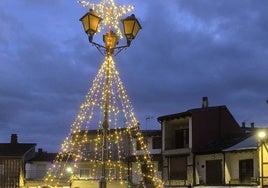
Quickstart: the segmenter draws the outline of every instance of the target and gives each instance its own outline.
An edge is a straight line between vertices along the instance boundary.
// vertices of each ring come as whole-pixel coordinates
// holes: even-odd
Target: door
[[[244,183],[248,183],[251,182],[251,178],[253,177],[253,159],[247,159],[245,160],[240,160],[239,163],[239,176],[240,182]]]
[[[222,184],[222,160],[208,160],[210,161],[206,161],[206,184],[214,185],[218,185]]]

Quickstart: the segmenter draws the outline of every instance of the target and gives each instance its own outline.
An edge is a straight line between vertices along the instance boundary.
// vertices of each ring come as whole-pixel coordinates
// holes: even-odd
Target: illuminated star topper
[[[77,1],[80,3],[85,7],[89,7],[89,9],[93,9],[98,15],[99,16],[103,19],[99,26],[99,31],[100,31],[106,26],[107,26],[109,30],[113,30],[119,38],[123,38],[121,30],[119,26],[119,18],[134,9],[134,6],[132,5],[124,5],[116,6],[114,2],[114,0],[102,0],[102,2],[98,4],[92,3],[90,3],[86,1]]]

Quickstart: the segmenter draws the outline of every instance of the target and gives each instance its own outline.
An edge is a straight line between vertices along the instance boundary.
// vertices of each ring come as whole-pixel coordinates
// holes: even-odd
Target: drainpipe
[[[196,157],[195,159],[195,155],[193,152],[193,186],[197,185],[196,184],[196,172],[195,174],[196,170],[195,167],[196,169],[195,164]]]
[[[225,177],[226,177],[225,174],[226,172],[225,171],[226,159],[225,152],[223,152],[223,176],[224,186],[226,184]]]

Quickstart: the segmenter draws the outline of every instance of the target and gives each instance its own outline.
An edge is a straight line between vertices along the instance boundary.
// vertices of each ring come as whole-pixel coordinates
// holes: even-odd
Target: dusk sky
[[[268,0],[228,0],[167,0],[114,0],[117,5],[135,5],[135,10],[122,18],[134,13],[142,25],[142,29],[129,48],[115,57],[116,64],[137,118],[143,129],[160,129],[160,125],[157,121],[157,117],[201,107],[202,96],[208,96],[210,106],[226,105],[239,124],[244,121],[248,127],[252,121],[258,127],[268,127],[268,71]],[[104,57],[90,44],[79,20],[88,10],[74,0],[0,0],[0,143],[9,142],[11,133],[18,134],[18,142],[37,143],[37,147],[50,152],[55,152],[59,150],[61,144],[70,131],[70,126],[75,118],[87,92],[90,88]],[[94,0],[93,4],[101,0]]]

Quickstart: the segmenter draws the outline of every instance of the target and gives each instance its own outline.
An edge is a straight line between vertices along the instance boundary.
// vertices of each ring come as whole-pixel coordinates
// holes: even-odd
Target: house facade
[[[140,166],[138,160],[144,157],[148,154],[147,151],[150,151],[150,155],[157,176],[161,180],[161,163],[162,159],[161,154],[161,130],[152,130],[140,131],[147,149],[145,150],[144,145],[142,146],[138,140],[141,137],[133,135],[125,134],[125,129],[118,129],[114,130],[110,130],[108,145],[111,150],[108,153],[110,159],[116,161],[121,158],[122,165],[116,166],[106,166],[106,172],[112,180],[107,182],[108,186],[112,185],[113,186],[122,187],[122,180],[131,182],[131,185],[139,185],[143,178],[136,172],[143,172],[144,168]],[[80,145],[79,146],[79,150],[83,156],[83,160],[77,161],[75,162],[75,168],[69,169],[68,168],[74,165],[74,160],[68,160],[68,164],[64,164],[66,168],[63,172],[64,174],[60,180],[58,186],[67,188],[68,187],[79,187],[81,188],[90,186],[94,187],[98,186],[101,175],[101,163],[98,163],[102,148],[97,145],[101,135],[100,130],[89,130],[91,131],[86,131],[87,141]],[[1,187],[12,188],[41,188],[46,187],[44,179],[45,179],[49,168],[53,166],[57,154],[45,152],[41,149],[35,152],[35,144],[29,144],[32,146],[31,150],[24,154],[24,160],[20,162],[20,170],[21,174],[17,177],[9,175],[5,175],[6,179],[11,181],[7,182],[1,175]],[[28,146],[28,144],[18,144],[13,134],[11,141],[12,144],[16,143],[16,150],[20,150],[19,146]],[[3,152],[1,152],[1,174],[7,171],[7,166],[2,162]],[[1,144],[1,151],[6,151],[10,146],[9,142],[8,144]],[[8,154],[6,158],[10,161],[14,159]],[[82,130],[80,135],[85,138]],[[122,145],[119,149],[118,144]],[[10,182],[18,182],[15,184]],[[6,145],[8,147],[2,147]],[[32,155],[28,155],[29,152]]]
[[[85,141],[83,144],[76,146],[80,148],[74,148],[75,151],[81,151],[82,156],[80,160],[76,161],[76,168],[72,170],[72,174],[71,181],[72,187],[83,187],[89,184],[93,187],[96,185],[97,186],[102,176],[102,161],[101,163],[102,155],[102,138],[102,131],[98,130],[89,130],[87,131],[81,131],[78,135],[78,140],[82,140],[83,137]],[[108,182],[112,181],[120,184],[123,180],[127,180],[129,177],[129,173],[127,169],[127,164],[124,159],[129,156],[132,148],[129,135],[126,129],[110,129],[106,136],[107,141],[106,142],[107,151],[105,156],[107,161],[105,168],[105,172],[108,177]],[[73,135],[73,139],[77,139],[77,135]],[[121,161],[118,163],[115,161]]]
[[[146,145],[146,148],[140,144],[140,137],[136,135],[135,131],[131,132],[125,129],[110,129],[108,136],[108,158],[111,163],[121,161],[121,165],[106,166],[106,172],[109,180],[108,185],[111,181],[114,186],[117,182],[122,188],[122,180],[130,182],[130,185],[137,185],[141,184],[143,178],[140,173],[146,174],[145,163],[140,163],[141,159],[148,154],[149,150],[155,173],[160,180],[161,178],[161,166],[162,162],[161,151],[161,130],[150,130],[140,131],[143,141]],[[102,151],[101,150],[101,146],[96,148],[96,140],[101,140],[101,131],[97,130],[90,130],[86,132],[87,136],[87,142],[83,143],[80,148],[83,153],[83,160],[77,162],[76,164],[77,168],[72,171],[72,187],[85,187],[89,182],[91,186],[97,185],[100,180],[102,169],[101,163],[99,163]],[[80,136],[84,137],[85,132],[81,130]],[[125,187],[130,186],[126,184]]]
[[[267,137],[260,139],[255,135],[260,128],[255,128],[253,123],[249,128],[242,124],[241,128],[225,105],[217,106],[208,106],[208,98],[203,98],[201,107],[174,114],[157,117],[161,125],[161,130],[142,130],[110,129],[107,139],[109,162],[106,167],[106,172],[109,177],[107,184],[108,187],[151,187],[150,181],[146,186],[140,182],[145,178],[139,174],[146,174],[148,170],[145,166],[146,162],[138,159],[148,159],[148,151],[150,152],[149,156],[152,161],[153,169],[155,176],[162,180],[165,188],[190,187],[218,186],[233,187],[241,186],[246,187],[264,187],[268,186],[268,150]],[[44,178],[47,171],[53,164],[56,154],[44,152],[40,149],[35,153],[35,148],[36,144],[24,144],[18,143],[17,135],[13,134],[10,143],[6,143],[0,144],[0,187],[9,188],[41,188],[44,184]],[[69,188],[98,187],[102,173],[100,159],[102,152],[102,148],[101,144],[102,134],[100,130],[79,131],[80,136],[74,135],[79,144],[76,144],[77,154],[82,155],[81,160],[75,160],[71,159],[67,162],[65,170],[59,185],[64,188]],[[119,166],[113,165],[117,160],[121,161]],[[75,163],[75,169],[66,170]],[[124,184],[125,180],[132,184]]]
[[[46,176],[48,169],[52,166],[56,156],[56,153],[50,153],[43,151],[40,147],[38,150],[32,158],[25,163],[25,187],[37,188],[42,187],[42,186],[44,183],[44,179]],[[63,185],[70,187],[68,181],[69,177],[65,177],[67,178],[64,180],[63,181]]]
[[[164,187],[196,186],[203,185],[242,185],[257,185],[259,176],[259,166],[257,142],[255,144],[255,148],[240,150],[228,150],[226,149],[243,141],[255,132],[247,132],[239,126],[225,105],[208,107],[208,99],[204,96],[202,103],[202,107],[188,110],[184,112],[159,117],[158,120],[161,124],[162,134],[163,178]]]
[[[259,169],[261,164],[259,158],[261,155],[259,148],[259,142],[256,136],[254,135],[249,137],[241,142],[231,147],[227,148],[223,150],[223,154],[225,159],[225,182],[228,183],[232,185],[239,184],[243,184],[256,185],[260,183],[259,179],[261,175]]]
[[[157,178],[162,179],[162,158],[161,151],[162,143],[161,130],[142,130],[141,132],[145,141],[147,148],[150,153],[150,156],[154,167],[155,175]],[[136,158],[142,158],[147,152],[143,149],[141,147],[137,139],[137,138],[134,137],[133,142],[133,147],[130,157],[129,155],[128,165],[130,169],[133,169],[129,172],[131,172],[130,177],[131,175],[131,182],[136,185],[139,185],[142,180],[141,173],[133,173],[144,170],[143,166],[140,166],[140,162],[137,161]]]
[[[17,135],[16,134],[12,134],[10,143],[1,143],[0,146],[0,187],[7,188],[19,188],[24,186],[25,184],[25,163],[33,157],[35,153],[35,148],[36,144],[32,143],[18,143]]]

